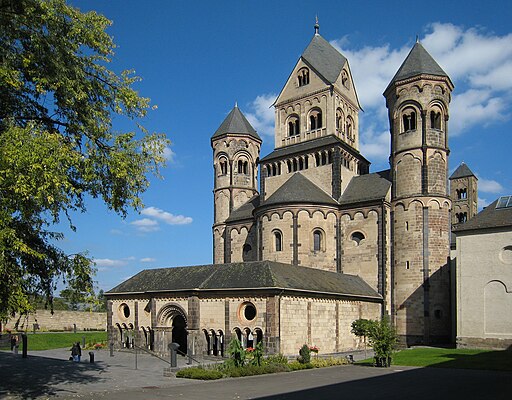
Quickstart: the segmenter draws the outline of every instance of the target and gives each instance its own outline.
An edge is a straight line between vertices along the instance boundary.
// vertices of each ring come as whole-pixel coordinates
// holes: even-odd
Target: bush
[[[232,339],[230,343],[227,351],[234,363],[235,367],[240,367],[244,366],[246,357],[246,352],[244,348],[242,346],[239,340],[236,337]]]
[[[320,358],[316,358],[312,360],[311,361],[311,365],[315,368],[319,368],[335,366],[344,365],[348,364],[348,362],[346,358],[335,358],[332,357],[324,359]]]
[[[380,321],[376,321],[370,329],[369,338],[370,344],[374,350],[376,365],[377,366],[389,367],[391,363],[391,358],[397,342],[397,338],[395,329],[390,323],[388,317],[383,317]]]
[[[310,350],[309,346],[306,344],[304,344],[299,351],[299,356],[297,360],[302,364],[309,364],[311,359]]]
[[[201,367],[191,367],[179,371],[176,373],[176,377],[181,378],[193,379],[206,380],[214,380],[219,379],[223,377],[223,373],[221,371],[214,369],[208,369]]]
[[[265,359],[265,363],[268,364],[278,364],[287,365],[288,363],[288,359],[283,354],[279,353],[274,355],[270,355]]]
[[[296,371],[298,370],[311,369],[315,367],[310,363],[302,363],[298,361],[292,361],[287,365],[291,372],[292,371]]]

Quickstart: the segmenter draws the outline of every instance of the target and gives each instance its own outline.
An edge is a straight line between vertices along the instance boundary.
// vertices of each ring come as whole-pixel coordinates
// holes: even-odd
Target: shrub
[[[397,342],[396,332],[394,328],[387,317],[383,317],[380,321],[375,321],[370,330],[369,337],[370,344],[373,348],[375,356],[376,364],[378,366],[388,367],[391,363],[391,357]]]
[[[348,364],[348,361],[344,358],[335,358],[332,357],[324,359],[320,358],[316,358],[312,360],[311,361],[311,365],[315,368],[331,367],[332,366],[344,365]]]
[[[306,344],[304,344],[299,351],[299,356],[297,360],[302,364],[309,364],[311,359],[310,350],[309,346]]]
[[[306,369],[310,369],[314,368],[312,364],[310,363],[302,363],[298,361],[292,361],[287,365],[290,370],[290,371],[294,371]]]
[[[219,379],[223,377],[223,373],[221,371],[214,369],[208,369],[201,367],[191,367],[179,371],[176,373],[176,377],[181,378],[193,379],[206,380],[214,380]]]
[[[228,353],[233,361],[236,368],[237,367],[241,367],[245,364],[246,356],[246,352],[243,348],[239,340],[235,337],[231,341],[228,348]]]
[[[288,363],[288,359],[283,354],[279,353],[274,355],[270,355],[265,359],[265,363],[268,364],[278,364],[287,365]]]
[[[263,343],[264,342],[260,341],[253,350],[252,353],[252,357],[251,364],[259,366],[263,365],[262,364],[262,360],[264,352],[263,349]]]

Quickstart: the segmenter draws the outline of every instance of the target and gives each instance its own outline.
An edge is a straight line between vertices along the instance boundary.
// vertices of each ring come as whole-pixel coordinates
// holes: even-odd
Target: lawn
[[[422,348],[406,349],[393,354],[392,365],[445,368],[475,369],[490,370],[499,370],[512,371],[512,351],[508,350],[501,351],[466,349],[450,349],[429,347],[431,348]],[[360,363],[366,364],[370,363],[374,360],[366,360]]]
[[[31,333],[27,333],[28,345],[28,350],[44,350],[62,348],[70,348],[74,342],[80,342],[82,345],[82,339],[85,335],[85,343],[92,343],[105,342],[107,339],[107,331],[88,331],[86,332],[79,332],[75,333],[65,332],[62,333],[58,332],[45,333],[41,332],[35,334]],[[10,347],[4,347],[1,349],[10,349]],[[21,341],[20,343],[20,352],[22,348]]]

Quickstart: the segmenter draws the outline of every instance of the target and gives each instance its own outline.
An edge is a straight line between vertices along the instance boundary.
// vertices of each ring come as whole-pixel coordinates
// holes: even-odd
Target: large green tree
[[[133,86],[139,79],[130,71],[116,73],[108,68],[116,47],[106,30],[112,22],[95,12],[82,13],[62,0],[0,0],[0,318],[4,319],[16,312],[26,312],[31,310],[31,296],[42,295],[51,301],[57,282],[63,278],[69,288],[92,292],[93,265],[85,254],[67,255],[57,244],[62,235],[55,226],[63,217],[75,230],[70,217],[73,212],[86,210],[88,198],[101,198],[106,206],[124,217],[129,209],[141,208],[141,195],[148,186],[148,173],[158,174],[158,167],[164,163],[163,152],[168,142],[164,135],[148,133],[139,123],[150,108],[149,99],[140,97]],[[132,121],[134,132],[118,132],[113,127],[113,118],[120,115]]]

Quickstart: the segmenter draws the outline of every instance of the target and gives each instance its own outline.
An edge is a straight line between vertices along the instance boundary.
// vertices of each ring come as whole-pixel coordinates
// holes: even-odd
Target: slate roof
[[[338,205],[338,202],[299,172],[296,172],[277,190],[263,202],[263,206],[288,203],[310,204],[323,204]]]
[[[476,178],[476,177],[466,164],[463,161],[459,166],[449,178],[450,180],[460,178],[466,177],[470,177],[472,176]]]
[[[444,77],[449,77],[422,45],[418,41],[413,47],[393,78],[388,86],[388,89],[393,83],[418,75],[425,74]]]
[[[359,159],[364,161],[369,164],[371,163],[357,151],[334,135],[329,135],[318,138],[287,146],[276,149],[260,160],[260,164],[275,159],[287,157],[294,154],[307,153],[315,149],[335,145],[340,145],[344,149]]]
[[[325,271],[313,268],[301,267],[270,261],[251,262],[156,269],[144,270],[107,292],[106,295],[129,293],[160,292],[195,290],[201,291],[220,290],[275,289],[282,290],[314,292],[318,293],[372,298],[379,301],[382,297],[358,276]]]
[[[341,71],[347,60],[342,54],[326,41],[323,37],[316,33],[303,53],[302,58],[324,78],[331,84],[335,83]]]
[[[485,229],[508,227],[512,227],[512,207],[496,209],[498,199],[486,207],[471,219],[464,223],[458,224],[453,227],[453,232],[457,233]]]
[[[232,211],[229,216],[226,220],[227,223],[242,220],[249,219],[253,219],[253,210],[260,205],[260,195],[255,195],[244,204],[238,208]]]
[[[388,192],[389,192],[391,185],[390,176],[390,170],[386,170],[384,171],[353,177],[340,198],[340,204],[346,205],[347,204],[362,202],[367,201],[385,199]]]
[[[239,134],[248,135],[260,141],[261,143],[261,139],[257,133],[243,114],[237,106],[235,106],[228,115],[217,130],[212,137],[212,139],[219,137],[225,134]]]

